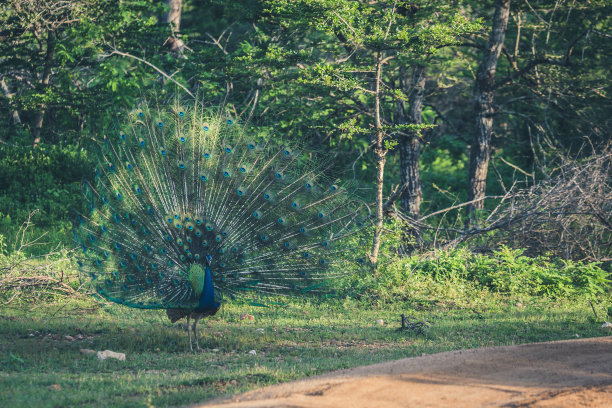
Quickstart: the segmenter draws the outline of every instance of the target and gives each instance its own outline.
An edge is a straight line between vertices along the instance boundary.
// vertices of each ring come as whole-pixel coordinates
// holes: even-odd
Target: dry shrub
[[[497,247],[502,244],[516,248],[525,248],[528,255],[537,255],[546,253],[566,259],[577,259],[591,261],[612,261],[612,148],[609,146],[600,153],[580,161],[562,158],[562,164],[549,175],[547,179],[527,189],[510,190],[502,199],[500,203],[479,228],[474,228],[454,241],[464,241],[475,236],[490,232],[486,241],[489,247]]]
[[[33,246],[41,244],[41,240],[44,236],[38,237],[34,239],[28,238],[28,229],[33,225],[31,219],[35,212],[31,212],[28,220],[23,223],[19,230],[15,245],[11,253],[7,253],[4,241],[4,237],[0,234],[0,305],[6,305],[12,303],[34,304],[43,300],[47,301],[69,296],[80,296],[79,289],[78,276],[71,264],[70,251],[63,249],[58,249],[43,256],[26,256],[27,249]]]

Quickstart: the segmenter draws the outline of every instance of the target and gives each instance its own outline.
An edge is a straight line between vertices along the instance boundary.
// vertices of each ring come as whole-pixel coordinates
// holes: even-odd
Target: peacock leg
[[[196,345],[196,349],[197,351],[201,351],[201,349],[199,345],[197,331],[197,324],[201,317],[199,316],[195,317],[194,318],[193,328],[195,339]]]
[[[192,342],[191,338],[190,323],[190,316],[188,313],[187,318],[187,328],[189,340],[190,351],[193,352]]]

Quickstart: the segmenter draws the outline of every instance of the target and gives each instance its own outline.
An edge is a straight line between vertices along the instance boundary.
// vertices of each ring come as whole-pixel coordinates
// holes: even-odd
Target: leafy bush
[[[546,297],[551,299],[584,297],[592,299],[610,288],[609,274],[600,264],[558,259],[549,256],[529,257],[523,255],[524,250],[503,247],[490,254],[475,254],[463,249],[439,251],[423,256],[399,257],[392,257],[378,267],[376,275],[368,271],[348,278],[344,285],[355,296],[383,302],[428,297],[440,299],[466,299],[483,290],[510,296],[527,296]]]
[[[83,174],[92,168],[91,162],[86,152],[72,146],[52,146],[44,145],[37,149],[23,146],[0,145],[0,233],[6,237],[9,250],[13,248],[13,239],[23,220],[34,210],[39,210],[32,220],[37,226],[27,232],[33,236],[39,236],[45,233],[48,245],[33,246],[27,250],[31,253],[42,254],[59,243],[70,244],[71,221],[70,210],[80,210],[83,201],[82,197],[81,182]]]
[[[469,262],[472,266],[468,272],[468,278],[497,292],[545,296],[552,298],[582,296],[593,297],[605,290],[609,285],[608,273],[600,267],[600,263],[587,263],[543,256],[532,258],[523,255],[525,249],[513,249],[503,246],[490,256],[484,255],[472,255]]]

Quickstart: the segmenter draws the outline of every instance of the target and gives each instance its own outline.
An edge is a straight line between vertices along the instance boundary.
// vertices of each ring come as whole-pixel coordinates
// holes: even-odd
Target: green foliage
[[[229,108],[286,140],[299,140],[312,147],[329,149],[337,154],[333,164],[340,177],[354,177],[366,188],[372,184],[375,162],[369,152],[373,125],[372,77],[377,52],[392,58],[383,66],[382,108],[386,147],[394,148],[395,131],[412,131],[398,114],[398,102],[407,102],[411,69],[417,64],[426,66],[427,78],[422,122],[435,128],[423,132],[424,140],[420,171],[423,193],[422,214],[465,201],[469,150],[473,132],[472,89],[494,6],[493,2],[456,1],[256,0],[183,0],[181,30],[175,34],[161,21],[166,5],[160,0],[72,0],[61,4],[67,9],[46,7],[54,2],[8,0],[0,4],[0,76],[9,91],[0,93],[0,140],[16,145],[30,145],[37,115],[43,111],[42,141],[52,144],[79,143],[106,130],[113,115],[108,112],[134,107],[136,99],[158,85],[172,83],[148,65],[133,58],[111,53],[116,49],[147,61],[214,104],[226,102]],[[496,73],[496,109],[492,159],[487,181],[487,195],[497,195],[517,181],[529,185],[540,180],[547,169],[555,168],[557,151],[590,154],[587,141],[606,143],[612,127],[609,70],[612,59],[610,43],[611,9],[608,1],[575,2],[545,0],[535,6],[513,1],[504,49]],[[48,241],[65,242],[68,204],[40,198],[73,195],[49,181],[50,193],[37,191],[30,202],[12,199],[13,191],[0,199],[0,229],[9,239],[28,210],[44,202],[37,220],[39,232],[52,223]],[[385,194],[400,181],[399,154],[390,150],[386,167]],[[462,210],[427,219],[430,225],[461,225]],[[189,47],[180,53],[170,51],[165,41],[174,34]],[[535,175],[528,179],[500,159]],[[54,38],[52,59],[47,58],[49,34]],[[15,125],[9,112],[17,111],[23,124]],[[44,85],[42,78],[47,65],[50,71],[49,83]],[[496,203],[487,200],[486,209]],[[366,195],[374,190],[363,188]]]
[[[570,298],[582,296],[593,298],[602,293],[609,287],[608,273],[600,267],[600,263],[589,263],[569,261],[542,256],[532,258],[521,255],[524,251],[520,249],[512,249],[502,246],[498,251],[494,252],[492,257],[481,255],[464,256],[468,265],[467,277],[494,291],[502,293],[512,293],[555,298]]]
[[[414,298],[446,297],[450,299],[461,298],[484,291],[515,297],[559,299],[594,299],[610,290],[610,273],[604,269],[600,263],[565,260],[544,256],[533,258],[522,255],[525,250],[502,247],[492,253],[486,254],[472,253],[464,249],[438,251],[422,256],[398,257],[389,253],[394,243],[386,237],[387,243],[383,250],[387,260],[379,266],[375,275],[368,273],[353,276],[343,283],[348,291],[354,295],[368,299],[373,302],[392,302]]]
[[[468,18],[450,2],[421,2],[417,5],[392,1],[375,2],[312,0],[291,1],[283,0],[267,0],[263,2],[265,11],[260,23],[261,30],[272,34],[276,40],[256,41],[251,49],[252,62],[275,79],[273,96],[264,94],[262,101],[267,111],[274,115],[281,129],[304,135],[315,142],[325,134],[332,148],[348,152],[337,160],[349,165],[366,150],[374,130],[374,78],[377,58],[384,58],[382,77],[384,85],[381,90],[382,116],[382,129],[389,135],[384,146],[394,149],[396,133],[403,131],[418,133],[433,126],[429,123],[421,126],[404,123],[398,117],[397,102],[407,100],[406,89],[400,84],[405,68],[418,63],[426,65],[442,49],[458,42],[459,37],[479,29],[482,22]],[[361,160],[359,178],[371,181],[374,169],[370,157]],[[273,66],[261,55],[269,53],[271,46],[275,49]],[[297,109],[304,114],[298,117],[294,114]]]
[[[125,52],[150,52],[157,57],[151,61],[158,65],[167,57],[167,53],[159,53],[159,46],[167,36],[167,28],[157,25],[157,15],[161,15],[163,3],[153,0],[72,0],[63,3],[14,0],[10,0],[0,5],[0,24],[3,29],[0,41],[0,74],[7,88],[14,93],[11,98],[0,96],[0,109],[7,112],[14,110],[19,112],[22,126],[13,126],[8,115],[0,115],[0,138],[16,144],[30,143],[35,130],[37,114],[43,113],[41,136],[43,141],[58,144],[81,139],[86,132],[99,132],[99,125],[108,120],[107,110],[132,103],[139,93],[155,81],[155,77],[136,61],[112,56],[113,46]],[[50,74],[46,82],[42,79],[46,73]]]
[[[83,175],[92,172],[92,165],[89,155],[84,151],[74,146],[44,145],[34,150],[29,147],[0,145],[0,234],[5,237],[9,250],[14,247],[17,232],[24,220],[28,219],[29,213],[37,210],[32,219],[35,227],[27,231],[29,238],[47,234],[43,241],[49,244],[29,247],[28,252],[39,254],[44,253],[58,244],[71,244],[71,211],[81,210],[83,203],[83,199],[81,183]]]

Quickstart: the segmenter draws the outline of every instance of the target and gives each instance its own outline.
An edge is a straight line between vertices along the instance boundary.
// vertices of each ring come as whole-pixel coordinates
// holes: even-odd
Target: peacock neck
[[[204,286],[200,297],[198,307],[194,310],[197,312],[202,312],[215,311],[219,308],[219,304],[215,302],[214,295],[214,288],[213,284],[212,275],[209,267],[206,265],[205,272]]]

